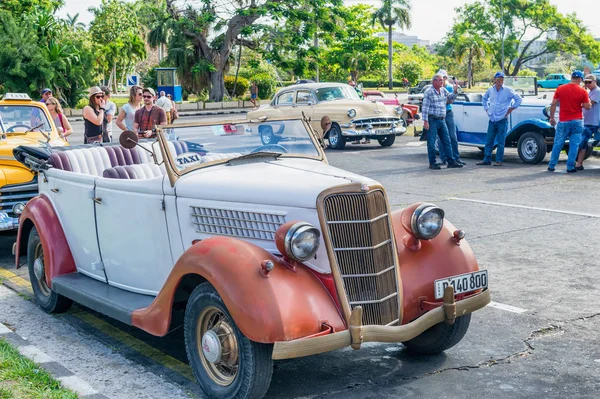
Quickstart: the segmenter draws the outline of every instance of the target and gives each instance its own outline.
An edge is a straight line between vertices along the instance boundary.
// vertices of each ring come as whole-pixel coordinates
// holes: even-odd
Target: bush
[[[235,88],[235,93],[233,92],[235,81],[235,76],[224,76],[224,84],[227,91],[232,98],[238,98],[244,95],[250,86],[250,82],[245,78],[238,76],[237,84]]]
[[[270,99],[274,93],[276,88],[276,80],[272,76],[267,73],[260,73],[253,76],[250,80],[256,82],[258,89],[258,95],[259,99]]]
[[[365,88],[377,88],[388,87],[388,81],[387,79],[383,82],[379,80],[369,79],[359,79],[358,83],[362,83],[364,89]],[[393,80],[393,87],[401,88],[404,86],[403,85],[402,81],[397,80]]]
[[[82,98],[76,103],[75,108],[78,109],[82,109],[87,105],[89,104],[89,99],[87,98]]]

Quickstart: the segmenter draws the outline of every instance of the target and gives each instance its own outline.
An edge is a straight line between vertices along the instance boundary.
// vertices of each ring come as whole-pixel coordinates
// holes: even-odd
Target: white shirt
[[[167,97],[166,96],[162,96],[157,100],[155,105],[160,107],[166,112],[170,112],[172,109],[172,104],[171,100]]]

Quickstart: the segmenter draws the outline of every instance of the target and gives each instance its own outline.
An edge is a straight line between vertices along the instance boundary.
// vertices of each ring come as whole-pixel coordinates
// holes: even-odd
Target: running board
[[[132,326],[132,314],[135,310],[149,306],[155,298],[154,296],[139,294],[114,287],[76,272],[65,275],[58,276],[52,279],[52,290],[80,304],[105,315]]]

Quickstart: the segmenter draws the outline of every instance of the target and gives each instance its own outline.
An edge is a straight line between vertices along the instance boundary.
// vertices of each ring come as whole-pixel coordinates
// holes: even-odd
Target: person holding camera
[[[142,95],[144,106],[135,112],[134,123],[134,130],[138,135],[139,138],[150,138],[156,136],[155,129],[156,126],[167,124],[167,119],[165,111],[160,107],[154,105],[153,101],[156,94],[152,88],[144,88]]]
[[[457,137],[452,104],[448,103],[446,106],[446,114],[445,121],[448,131],[450,141],[450,145],[452,152],[451,156],[455,161],[455,162],[464,166],[465,164],[460,158],[460,154],[459,154]],[[444,70],[439,70],[438,74],[443,76],[445,89],[451,94],[454,93],[454,87],[448,83],[448,73]],[[443,146],[438,146],[442,165],[447,164],[448,158]],[[456,79],[453,75],[452,82],[457,87]]]
[[[103,138],[103,133],[106,128],[106,124],[105,95],[98,85],[90,88],[88,92],[89,102],[83,109],[84,129],[84,144],[93,143],[101,143]]]

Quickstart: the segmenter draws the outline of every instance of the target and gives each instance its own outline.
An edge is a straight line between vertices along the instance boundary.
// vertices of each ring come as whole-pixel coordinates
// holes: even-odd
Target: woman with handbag
[[[48,109],[56,127],[61,137],[67,141],[68,141],[67,137],[73,133],[73,129],[64,113],[62,108],[58,100],[53,97],[49,97],[45,103]]]
[[[106,122],[105,111],[105,105],[104,92],[99,87],[95,86],[89,89],[89,101],[88,105],[84,107],[83,111],[84,127],[84,143],[101,143]]]

